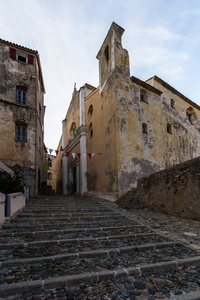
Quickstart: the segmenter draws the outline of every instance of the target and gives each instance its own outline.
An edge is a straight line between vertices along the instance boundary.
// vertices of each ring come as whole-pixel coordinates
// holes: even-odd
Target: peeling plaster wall
[[[39,67],[36,55],[31,53],[34,57],[34,65],[15,60],[10,58],[10,47],[4,44],[0,44],[0,116],[1,139],[0,144],[0,160],[8,166],[12,166],[16,164],[22,166],[24,171],[25,185],[30,187],[30,196],[36,196],[38,189],[38,170],[40,170],[40,183],[43,179],[43,127],[44,109],[43,98],[44,92],[41,88],[39,71]],[[15,140],[15,125],[17,121],[27,125],[27,142],[23,142]],[[25,105],[16,103],[16,87],[23,87],[27,89],[27,104]],[[24,50],[20,50],[20,53],[27,56],[29,54]],[[36,77],[31,79],[31,76]]]
[[[80,122],[79,118],[80,114],[79,109],[79,91],[74,91],[73,95],[72,96],[72,100],[71,100],[69,108],[66,115],[67,122],[66,123],[66,141],[67,145],[70,139],[72,140],[73,138],[73,134],[70,133],[72,122],[76,123],[76,130],[78,129]]]
[[[111,76],[100,95],[99,93],[99,89],[86,99],[85,103],[85,107],[87,131],[87,151],[90,153],[101,153],[101,155],[96,154],[91,160],[87,157],[88,183],[88,190],[103,191],[110,193],[115,193],[117,190],[117,164],[116,141],[116,132],[115,109],[115,100],[113,90],[113,85],[114,77]],[[93,111],[92,118],[89,117],[88,111],[91,104],[93,105]],[[89,127],[92,122],[93,126],[93,134],[92,139],[90,136]]]

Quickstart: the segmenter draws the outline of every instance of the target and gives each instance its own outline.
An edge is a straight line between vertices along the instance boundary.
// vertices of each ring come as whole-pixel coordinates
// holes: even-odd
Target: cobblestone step
[[[153,235],[154,237],[155,233],[153,232],[145,232],[144,229],[142,233],[138,233],[138,228],[141,229],[141,227],[135,226],[128,226],[126,227],[115,227],[117,228],[109,227],[102,228],[82,229],[78,229],[80,230],[74,229],[53,231],[45,231],[27,232],[5,233],[0,236],[0,242],[3,248],[3,244],[8,243],[26,243],[36,241],[43,241],[47,239],[51,240],[55,239],[55,237],[61,241],[63,239],[68,239],[91,238],[96,238],[94,239],[103,238],[109,238],[111,235],[115,236],[121,234],[129,236],[133,236],[136,238],[145,238]]]
[[[16,218],[11,220],[11,223],[26,223],[28,222],[30,224],[37,222],[38,223],[40,222],[45,223],[51,221],[49,222],[74,221],[85,221],[89,222],[98,221],[116,220],[116,216],[119,220],[121,220],[125,219],[125,217],[118,215],[115,214],[113,217],[110,213],[110,215],[104,215],[98,216],[94,215],[86,216],[79,216],[79,217],[67,215],[64,217],[57,216],[55,217],[51,217],[47,216],[44,218],[43,216],[42,218],[38,217],[25,218]]]
[[[3,229],[6,229],[14,232],[19,231],[23,231],[24,229],[28,229],[31,231],[36,231],[50,229],[54,230],[58,230],[61,228],[84,228],[87,226],[88,228],[97,227],[107,227],[109,221],[102,222],[94,221],[89,223],[83,222],[67,222],[53,222],[55,223],[50,222],[47,224],[42,223],[40,224],[31,224],[33,225],[26,223],[21,224],[17,224],[11,223],[13,224],[7,224],[3,225]],[[130,221],[125,220],[123,221],[119,220],[117,223],[117,221],[113,222],[109,222],[109,224],[115,227],[121,226],[125,226],[130,224]],[[146,228],[144,227],[146,226],[136,225],[138,228],[138,232],[142,232],[142,228]],[[131,223],[134,224],[134,222]]]
[[[37,299],[60,299],[106,299],[136,299],[140,300],[147,299],[178,299],[179,295],[184,299],[195,299],[200,293],[200,252],[158,233],[156,230],[137,222],[131,213],[118,208],[114,203],[83,197],[56,197],[49,200],[43,198],[29,201],[26,208],[9,222],[5,224],[0,234],[0,300],[26,299],[30,300]],[[183,298],[189,295],[191,298]]]
[[[138,250],[143,244],[145,248],[146,247],[152,247],[152,245],[155,245],[155,249],[157,244],[165,246],[171,245],[175,242],[168,242],[168,240],[158,235],[151,236],[146,238],[142,237],[140,238],[133,236],[128,237],[119,236],[119,238],[115,237],[111,237],[107,239],[104,238],[98,239],[91,238],[87,239],[75,239],[61,240],[43,241],[27,243],[18,243],[2,244],[0,247],[0,261],[5,261],[6,259],[17,258],[21,258],[31,257],[35,255],[40,256],[57,255],[60,253],[76,253],[81,251],[104,250],[115,249],[113,248],[119,249],[129,247],[126,249],[130,249]]]

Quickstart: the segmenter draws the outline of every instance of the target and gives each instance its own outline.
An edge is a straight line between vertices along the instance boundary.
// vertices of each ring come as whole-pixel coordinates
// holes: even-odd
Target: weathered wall
[[[42,80],[41,70],[38,63],[37,52],[32,50],[26,52],[26,48],[12,44],[12,48],[16,48],[16,53],[28,57],[31,51],[33,58],[33,64],[17,60],[10,57],[10,47],[4,43],[0,43],[0,119],[1,136],[0,147],[0,160],[7,165],[10,166],[17,164],[23,167],[24,171],[25,185],[30,188],[30,195],[33,196],[39,191],[40,183],[43,179],[43,127],[44,109],[43,98],[44,90]],[[15,133],[15,127],[17,123],[26,126],[27,132],[27,140],[24,142],[16,140]],[[24,88],[27,90],[27,104],[19,104],[16,100],[16,91],[17,87]]]
[[[56,181],[56,194],[60,195],[61,193],[62,195],[62,182],[63,184],[62,177],[62,153],[61,155],[62,147],[62,136],[59,142],[57,150],[59,151],[57,156],[56,157],[56,170],[57,174]]]
[[[126,194],[116,202],[122,207],[131,208],[137,200],[146,207],[152,210],[161,212],[166,214],[175,215],[200,221],[200,157],[199,157],[172,167],[168,169],[157,172],[147,177],[141,179],[137,188]]]

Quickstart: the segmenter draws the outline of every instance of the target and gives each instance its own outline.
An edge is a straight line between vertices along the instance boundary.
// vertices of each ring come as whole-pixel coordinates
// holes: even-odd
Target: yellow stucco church
[[[130,76],[129,57],[128,51],[122,48],[121,39],[124,29],[113,22],[97,55],[99,62],[99,87],[95,88],[87,83],[78,90],[74,89],[70,105],[62,124],[62,135],[58,146],[59,154],[57,158],[57,193],[69,194],[74,193],[82,194],[89,192],[113,201],[132,187],[135,187],[140,179],[158,171],[191,159],[200,155],[199,141],[200,115],[200,107],[175,89],[159,77],[154,76],[146,81]]]

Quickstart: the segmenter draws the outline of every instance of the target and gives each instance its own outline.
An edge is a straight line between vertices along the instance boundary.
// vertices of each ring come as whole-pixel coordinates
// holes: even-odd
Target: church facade
[[[129,58],[128,51],[122,47],[121,39],[124,29],[113,22],[97,55],[99,62],[99,88],[86,84],[78,90],[74,89],[70,105],[62,124],[63,128],[61,139],[58,147],[59,153],[57,157],[57,172],[59,180],[59,187],[63,194],[92,192],[109,199],[114,200],[131,188],[136,186],[140,178],[148,176],[153,173],[191,159],[200,155],[199,141],[200,121],[200,107],[175,89],[162,79],[156,76],[144,81],[130,75]]]

